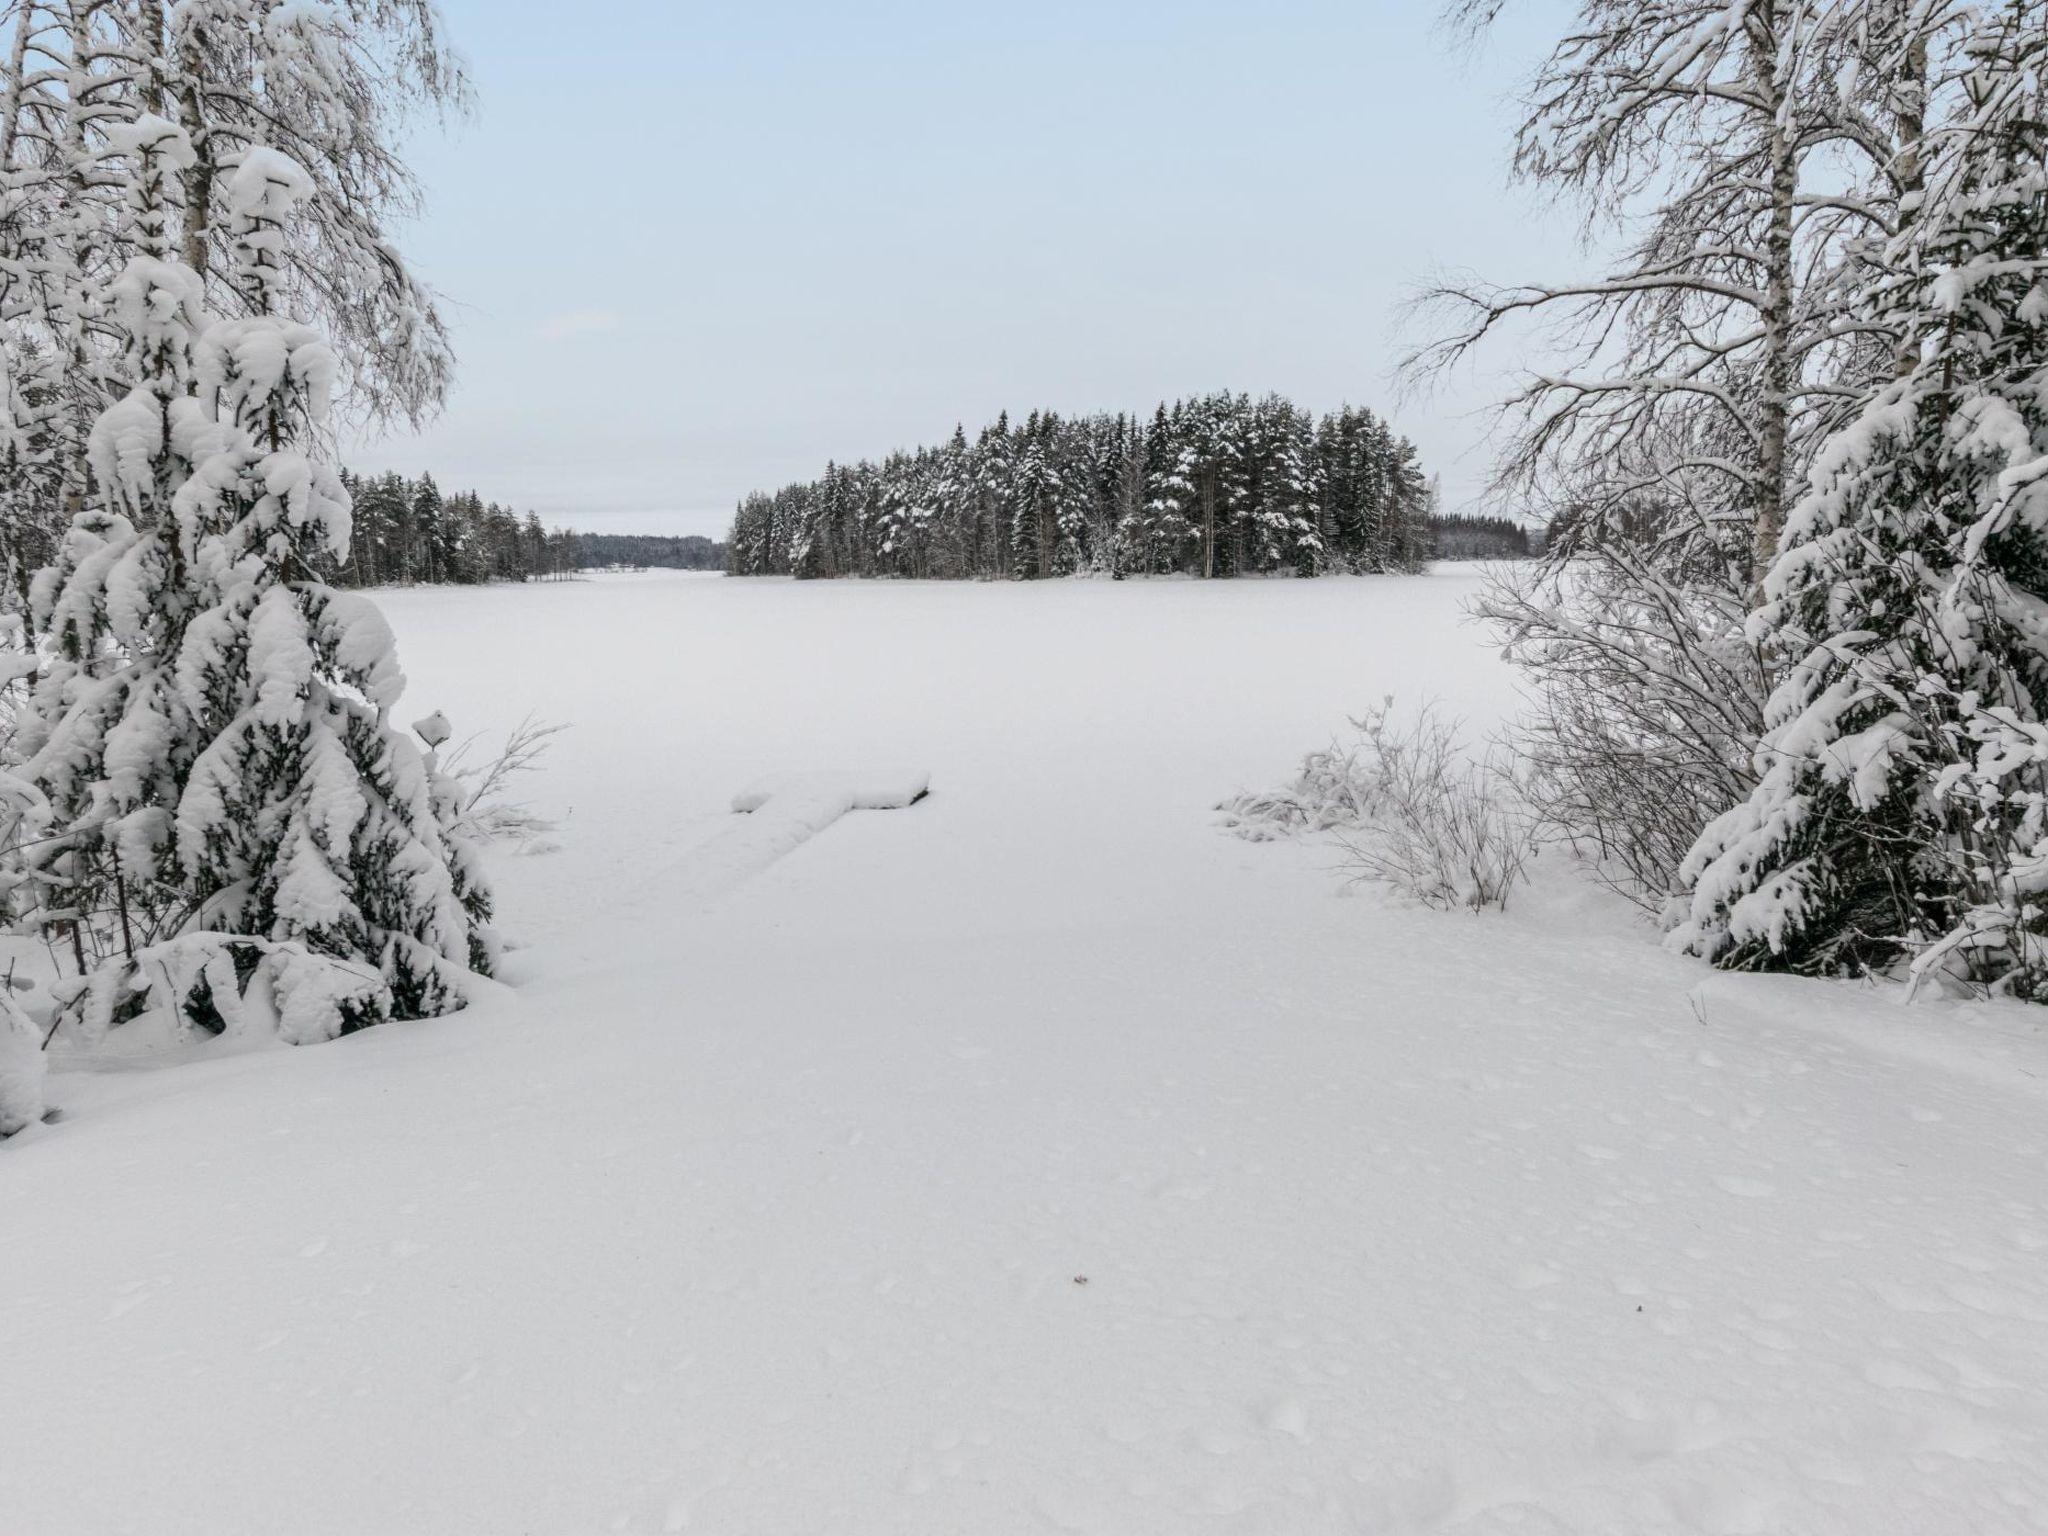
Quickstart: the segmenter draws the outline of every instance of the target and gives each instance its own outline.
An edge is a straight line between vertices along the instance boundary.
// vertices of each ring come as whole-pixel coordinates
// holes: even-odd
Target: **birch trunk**
[[[1758,5],[1750,20],[1754,85],[1768,117],[1768,211],[1764,247],[1764,301],[1761,314],[1763,361],[1759,404],[1757,476],[1751,557],[1753,582],[1759,581],[1774,560],[1784,526],[1789,412],[1794,380],[1791,327],[1793,291],[1793,211],[1798,188],[1796,153],[1786,120],[1784,84],[1779,75],[1781,43],[1775,3]],[[1752,602],[1760,595],[1753,587]]]

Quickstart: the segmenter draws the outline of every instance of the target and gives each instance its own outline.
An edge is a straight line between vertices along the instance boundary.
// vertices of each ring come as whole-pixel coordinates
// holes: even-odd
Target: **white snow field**
[[[1508,914],[1441,914],[1341,883],[1325,847],[1242,843],[1215,828],[1216,800],[1279,779],[1365,702],[1435,693],[1482,726],[1513,704],[1511,675],[1457,617],[1470,575],[1296,583],[796,584],[659,576],[512,589],[384,594],[412,681],[400,718],[445,707],[462,730],[504,731],[529,710],[569,724],[532,794],[563,820],[558,853],[496,858],[512,992],[459,1017],[174,1068],[53,1078],[64,1118],[0,1145],[0,1532],[7,1536],[625,1533],[1541,1533],[1981,1536],[2048,1529],[2048,1014],[1839,985],[1722,976],[1664,952],[1630,909],[1548,856]],[[932,794],[908,809],[852,812],[737,883],[698,884],[691,852],[733,826],[732,797],[769,773],[905,765],[930,771]]]

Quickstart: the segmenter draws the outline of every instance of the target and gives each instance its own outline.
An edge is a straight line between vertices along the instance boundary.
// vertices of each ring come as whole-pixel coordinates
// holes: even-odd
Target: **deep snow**
[[[0,1145],[0,1534],[141,1533],[1025,1532],[2020,1533],[2048,1528],[2048,1031],[2022,1007],[1916,1004],[1855,987],[1717,975],[1664,952],[1628,909],[1549,859],[1507,915],[1426,912],[1341,883],[1326,848],[1233,840],[1210,808],[1232,790],[1274,782],[1367,701],[1435,693],[1482,725],[1512,705],[1510,674],[1456,618],[1469,573],[1424,578],[1221,584],[809,585],[654,575],[517,589],[384,593],[413,683],[398,711],[501,733],[530,709],[569,724],[532,793],[563,821],[557,853],[496,859],[514,994],[457,1018],[165,1070],[56,1076],[65,1119]],[[768,772],[904,764],[931,770],[932,795],[908,810],[846,815],[742,884],[702,883],[690,852],[732,826],[731,797]]]

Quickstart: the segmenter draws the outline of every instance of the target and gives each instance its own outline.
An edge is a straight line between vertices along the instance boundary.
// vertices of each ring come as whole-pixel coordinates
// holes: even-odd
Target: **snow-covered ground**
[[[1916,1004],[1862,988],[1719,976],[1664,953],[1628,909],[1549,860],[1509,914],[1440,914],[1341,886],[1326,849],[1241,843],[1214,828],[1216,800],[1278,779],[1363,703],[1435,693],[1481,725],[1513,705],[1512,678],[1456,616],[1471,574],[1302,584],[804,585],[661,576],[515,589],[384,594],[413,683],[405,709],[500,733],[529,710],[569,724],[533,797],[563,820],[559,852],[497,860],[514,996],[447,1020],[173,1069],[54,1079],[65,1118],[0,1146],[0,1532],[7,1536],[668,1532],[1002,1533],[2004,1533],[2048,1531],[2048,1017],[2022,1008]],[[926,767],[933,793],[910,810],[853,811],[747,881],[703,880],[691,852],[731,827],[731,796],[776,770]]]

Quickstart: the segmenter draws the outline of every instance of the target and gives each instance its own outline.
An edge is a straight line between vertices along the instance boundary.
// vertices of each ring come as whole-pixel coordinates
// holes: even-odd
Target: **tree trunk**
[[[1899,111],[1898,116],[1899,147],[1894,163],[1894,179],[1899,198],[1898,233],[1903,235],[1918,217],[1918,205],[1925,189],[1924,138],[1925,134],[1927,43],[1924,33],[1915,36],[1902,62],[1898,84]],[[1913,370],[1920,356],[1917,337],[1901,336],[1895,355],[1895,377],[1903,378]]]
[[[1204,579],[1214,578],[1216,531],[1215,517],[1216,507],[1216,474],[1213,468],[1205,466],[1200,475],[1200,496],[1203,522],[1202,553]]]
[[[209,270],[212,189],[216,173],[211,135],[207,132],[205,116],[193,70],[188,69],[181,99],[188,136],[194,150],[194,160],[184,175],[184,256],[185,262],[204,282]]]
[[[27,49],[35,18],[32,11],[26,8],[17,20],[7,72],[4,102],[0,109],[5,115],[0,120],[0,167],[13,168],[20,121]]]
[[[1757,6],[1750,23],[1754,80],[1759,96],[1770,105],[1767,173],[1769,204],[1764,245],[1765,267],[1764,303],[1761,317],[1763,337],[1762,389],[1759,401],[1757,484],[1751,551],[1752,602],[1760,595],[1758,585],[1775,558],[1785,519],[1788,418],[1793,379],[1790,332],[1793,286],[1793,213],[1797,182],[1796,150],[1783,120],[1781,84],[1775,72],[1780,49],[1775,4]]]

